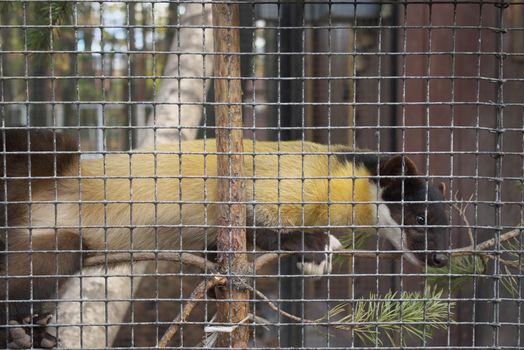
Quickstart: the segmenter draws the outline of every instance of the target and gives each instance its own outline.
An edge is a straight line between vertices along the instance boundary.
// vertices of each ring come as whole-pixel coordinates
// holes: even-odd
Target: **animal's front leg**
[[[0,314],[0,348],[22,349],[35,347],[40,348],[53,348],[56,344],[56,339],[46,331],[46,327],[50,320],[50,316],[45,312],[52,311],[53,302],[47,303],[46,300],[59,298],[59,286],[69,277],[75,274],[81,266],[82,252],[82,246],[79,234],[72,231],[59,230],[48,232],[39,232],[30,236],[14,231],[9,234],[7,243],[0,241],[0,262]]]
[[[305,274],[316,275],[320,275],[330,273],[332,269],[332,252],[342,248],[342,245],[337,238],[330,234],[323,232],[312,233],[292,232],[281,232],[269,229],[258,229],[254,232],[250,232],[250,236],[255,234],[255,239],[256,245],[265,250],[270,251],[276,251],[281,250],[286,251],[303,252],[301,261],[297,263],[297,267]]]

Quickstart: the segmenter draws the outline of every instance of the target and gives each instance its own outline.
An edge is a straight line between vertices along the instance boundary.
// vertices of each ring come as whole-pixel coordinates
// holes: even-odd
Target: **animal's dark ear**
[[[445,196],[446,188],[446,186],[444,182],[440,182],[437,186],[439,190],[442,194],[444,196]]]
[[[392,157],[385,162],[381,168],[381,175],[386,175],[399,176],[404,175],[409,176],[418,175],[419,173],[417,168],[413,161],[409,157],[405,156],[398,155]]]
[[[408,157],[400,155],[392,157],[385,162],[380,168],[380,177],[381,175],[380,183],[382,187],[387,186],[398,179],[398,176],[411,176],[418,175],[419,171],[413,161]],[[389,176],[395,176],[390,178]]]

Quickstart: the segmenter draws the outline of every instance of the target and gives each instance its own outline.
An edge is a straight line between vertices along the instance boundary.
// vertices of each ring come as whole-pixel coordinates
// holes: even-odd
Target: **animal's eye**
[[[417,223],[420,225],[425,225],[425,219],[423,215],[417,215],[416,220],[417,218]]]

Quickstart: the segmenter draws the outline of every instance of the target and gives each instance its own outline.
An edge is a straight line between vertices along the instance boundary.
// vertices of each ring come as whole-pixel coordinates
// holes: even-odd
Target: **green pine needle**
[[[510,269],[506,266],[504,266],[504,267],[506,274],[501,276],[501,280],[500,278],[501,283],[504,288],[514,299],[518,299],[519,295],[519,282],[517,278],[513,275]]]
[[[428,275],[425,279],[429,285],[438,286],[442,288],[447,288],[449,282],[451,286],[451,292],[455,292],[472,282],[474,276],[485,274],[485,268],[481,258],[477,256],[460,256],[458,257],[453,257],[450,261],[449,266],[438,268],[428,266],[427,269]]]
[[[73,16],[73,7],[71,2],[56,2],[35,4],[34,10],[35,12],[35,24],[46,25],[52,25],[52,28],[30,28],[27,33],[27,44],[29,49],[43,51],[51,49],[51,35],[58,36],[60,35],[60,30],[57,26],[68,23],[70,23]]]
[[[426,278],[427,283],[432,286],[438,286],[446,289],[449,282],[451,287],[450,292],[454,293],[471,284],[474,276],[479,279],[490,278],[486,273],[486,268],[479,256],[462,256],[452,258],[449,267],[436,268],[428,267],[428,275]],[[504,265],[503,268],[505,273],[501,275],[500,281],[503,288],[514,298],[518,298],[519,294],[519,282],[509,267]],[[510,250],[504,250],[504,253],[513,254]]]
[[[407,292],[399,293],[390,291],[383,297],[373,294],[367,299],[358,299],[354,305],[352,313],[346,314],[347,304],[341,304],[332,308],[322,320],[328,319],[332,320],[338,318],[337,322],[351,324],[356,337],[365,342],[382,346],[384,336],[393,345],[400,344],[404,346],[408,337],[416,338],[422,341],[431,338],[433,332],[440,329],[447,329],[455,303],[441,299],[443,291],[432,288],[427,288],[424,294],[417,292]],[[401,331],[404,335],[399,342],[399,335]]]
[[[355,250],[362,249],[369,236],[367,234],[359,232],[355,232],[354,235],[346,235],[338,237],[344,249],[351,249]]]
[[[515,264],[516,266],[523,265],[524,265],[523,254],[521,253],[524,248],[524,246],[519,237],[515,237],[515,238],[507,240],[501,243],[501,247],[504,253],[507,253]]]
[[[8,1],[6,2],[2,1],[1,3],[0,1],[0,11],[4,12],[5,11],[9,10],[12,5],[12,3]]]
[[[524,266],[524,262],[522,254],[523,244],[518,236],[501,243],[501,247],[504,253],[508,255],[512,264],[516,268]],[[519,298],[519,280],[515,276],[511,269],[508,265],[504,265],[505,274],[501,275],[500,281],[505,290],[515,299]]]
[[[342,236],[337,236],[343,247],[343,249],[350,250],[357,250],[362,249],[370,235],[360,232],[356,232],[352,235],[350,234]],[[348,255],[339,255],[335,254],[333,261],[335,265],[340,265],[344,262],[348,261]]]

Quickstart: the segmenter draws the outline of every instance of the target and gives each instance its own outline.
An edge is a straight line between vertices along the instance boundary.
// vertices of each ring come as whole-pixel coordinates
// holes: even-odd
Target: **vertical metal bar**
[[[216,288],[217,299],[217,318],[219,323],[237,324],[247,318],[249,307],[249,291],[240,289],[230,278],[248,264],[245,253],[246,247],[245,227],[246,223],[246,204],[240,204],[244,199],[244,181],[238,178],[243,175],[242,112],[241,106],[242,98],[240,75],[240,55],[236,54],[240,52],[239,23],[239,5],[230,2],[220,3],[213,3],[214,47],[216,54],[214,58],[215,86],[216,118],[218,192],[219,201],[217,222],[219,226],[217,238],[217,244],[220,268],[230,279],[226,288]],[[216,347],[248,347],[249,332],[247,327],[238,327],[231,333],[220,333],[216,342]]]
[[[399,100],[399,54],[399,42],[402,38],[399,31],[401,11],[400,10],[400,4],[393,4],[391,19],[390,47],[389,51],[393,53],[390,57],[390,75],[395,78],[389,80],[390,97],[391,105],[389,109],[391,129],[389,131],[390,140],[388,149],[393,152],[398,152],[399,148],[398,143],[398,136],[397,127],[399,126],[398,119],[398,112],[399,108],[398,104]],[[392,289],[395,289],[397,283],[397,279],[395,273],[397,266],[396,262],[393,260],[389,266],[389,271],[391,275],[389,279],[389,283]]]
[[[280,77],[285,79],[280,81],[280,114],[281,140],[296,140],[302,138],[302,130],[290,128],[302,125],[302,108],[300,104],[303,100],[302,92],[303,80],[285,78],[303,78],[303,61],[301,55],[293,55],[288,53],[303,52],[303,29],[291,29],[287,27],[298,27],[303,26],[304,12],[304,3],[281,4],[280,23],[280,56]],[[296,300],[282,304],[282,309],[295,315],[300,315],[302,307],[295,301],[302,298],[303,282],[298,278],[291,277],[280,280],[281,299]],[[291,325],[282,327],[282,338],[280,346],[298,347],[302,345],[303,334],[301,327]],[[296,266],[297,257],[290,257],[282,260],[282,268],[281,272],[285,275],[295,275],[300,274]]]
[[[211,88],[206,88],[209,82],[205,80],[208,74],[213,75],[213,67],[206,66],[206,54],[209,54],[206,49],[206,31],[203,27],[202,32],[202,48],[205,53],[202,58],[202,75],[204,79],[202,86],[202,93],[201,100],[205,103],[207,94]],[[207,126],[208,118],[207,114],[208,110],[204,105],[202,111],[202,121],[203,123],[201,131],[203,135],[203,154],[204,152],[203,159],[203,173],[205,177],[209,174],[208,163],[210,158],[207,153],[208,151],[207,147],[208,143],[207,136]],[[204,204],[204,250],[205,248],[204,257],[209,260],[208,250],[209,244],[209,208],[208,204]],[[209,183],[207,178],[205,178],[203,186],[205,200],[209,199]],[[204,302],[204,315],[205,319],[211,319],[209,308],[209,304]],[[202,10],[201,19],[202,23],[206,23],[205,17],[207,16],[204,2],[202,5]],[[209,336],[205,332],[203,340],[204,342],[208,341]],[[207,275],[209,272],[207,270],[203,272]],[[207,276],[203,278],[208,278]]]
[[[153,153],[153,177],[154,189],[153,193],[154,199],[154,221],[155,249],[159,249],[158,210],[159,212],[158,201],[158,158],[156,153]],[[151,59],[152,63],[152,71],[157,72],[156,37],[156,26],[153,25],[151,29],[151,35],[153,39],[151,43],[153,54]],[[153,137],[153,149],[157,149],[157,133],[155,127],[157,123],[157,110],[155,102],[153,102],[151,115],[152,121]],[[158,300],[160,296],[159,266],[159,262],[155,261],[153,274],[155,282],[155,299]],[[155,77],[152,81],[152,101],[157,101],[156,92],[157,94],[157,80]],[[155,25],[155,4],[154,1],[151,5],[151,21]],[[155,306],[155,323],[158,324],[160,319],[158,303]],[[159,328],[155,327],[155,342],[157,345],[160,339],[159,334]],[[134,317],[134,310],[132,310]]]
[[[398,68],[399,62],[398,58],[400,34],[399,27],[400,23],[399,22],[400,13],[398,4],[393,4],[392,6],[390,44],[389,52],[395,53],[389,56],[390,64],[390,75],[396,78],[389,80],[390,98],[391,104],[389,110],[391,120],[390,125],[393,127],[389,130],[390,134],[390,138],[389,147],[390,151],[398,151],[398,137],[397,133],[398,119],[398,108],[397,104],[398,100]]]
[[[457,50],[457,31],[455,27],[457,24],[457,4],[453,4],[453,9],[452,52],[451,61],[451,82],[450,131],[450,156],[449,163],[450,175],[453,175],[457,171],[454,164],[455,156],[455,136],[454,129],[457,123],[455,118],[456,110],[455,106],[456,96],[456,90],[455,88],[457,84],[455,77],[457,69],[457,55],[455,54]],[[449,247],[453,246],[453,228],[448,228],[447,237]],[[452,176],[449,182],[449,193],[454,193],[454,188],[457,186]],[[451,327],[449,327],[447,331],[447,345],[451,345]],[[478,155],[477,155],[475,171],[476,171],[476,185],[478,189]],[[448,289],[452,291],[452,280],[451,276],[448,276]],[[475,320],[475,303],[472,304],[472,319]],[[453,223],[453,212],[449,211],[449,222]],[[476,140],[478,145],[478,121],[477,119],[476,128]],[[479,94],[480,88],[477,84],[477,97],[476,101],[479,102]],[[448,269],[448,274],[451,275],[451,270],[453,262],[450,262]],[[451,302],[448,305],[448,315],[451,315]],[[481,48],[480,43],[481,36],[479,33],[479,52]],[[472,335],[475,332],[475,327],[472,327]],[[478,56],[478,63],[480,68],[480,56]],[[480,11],[480,20],[482,17],[482,11]],[[478,152],[478,146],[477,146],[475,151]],[[477,74],[480,76],[480,69]],[[474,278],[474,283],[476,283],[476,279]],[[471,339],[474,340],[474,334]],[[453,200],[453,196],[449,199]]]
[[[1,169],[0,173],[5,177],[7,174],[6,152],[6,134],[5,129],[8,110],[4,104],[6,101],[6,86],[11,86],[2,79],[0,79],[0,152],[0,165]],[[7,219],[8,214],[7,205],[7,181],[2,180],[0,183],[0,200],[5,203],[0,203],[0,224],[2,229],[10,224]],[[7,330],[5,326],[7,322],[8,308],[7,304],[0,304],[0,346],[7,346],[8,340],[6,334]],[[0,274],[0,278],[5,278],[4,288],[0,292],[1,293],[8,296],[9,280],[7,277],[9,259],[5,258],[4,269]],[[0,53],[0,77],[4,77],[4,55]],[[7,48],[7,44],[0,39],[0,52]],[[5,239],[4,243],[5,247],[9,247],[8,242],[8,235],[5,235]]]
[[[501,249],[500,238],[502,230],[501,213],[503,204],[501,199],[502,183],[503,139],[503,131],[504,103],[503,91],[504,79],[504,66],[503,64],[505,56],[504,49],[504,9],[509,5],[503,0],[501,0],[498,4],[494,5],[498,8],[497,20],[498,34],[496,38],[496,48],[497,52],[496,57],[496,97],[495,101],[496,109],[496,148],[493,154],[495,158],[495,174],[494,178],[495,184],[495,199],[494,203],[495,215],[495,222],[494,227],[496,244],[494,250],[499,253]],[[492,337],[492,348],[496,348],[499,346],[500,320],[500,279],[501,275],[500,266],[500,254],[495,254],[493,261],[494,265],[493,274],[493,299],[492,297],[493,311],[492,328],[493,332]]]
[[[281,58],[281,65],[280,78],[295,78],[281,81],[280,101],[283,105],[280,105],[281,123],[282,128],[281,132],[283,140],[295,140],[301,138],[302,134],[301,130],[289,128],[302,125],[302,95],[302,90],[303,80],[298,80],[303,77],[303,64],[301,55],[293,55],[293,53],[300,53],[303,49],[303,28],[297,29],[291,29],[287,27],[298,27],[303,26],[304,6],[302,2],[297,3],[285,4],[281,6],[281,44],[280,50]]]
[[[103,129],[104,123],[104,108],[102,104],[98,104],[97,107],[97,127],[96,131],[97,135],[96,140],[97,138],[97,151],[99,152],[103,152],[104,150],[104,127]]]
[[[303,50],[303,30],[291,29],[287,28],[303,26],[304,10],[304,3],[281,4],[280,23],[280,36],[281,40],[280,49],[280,72],[279,77],[285,79],[280,81],[280,128],[281,140],[294,140],[302,138],[302,130],[289,128],[302,125],[302,107],[299,103],[303,101],[302,92],[303,81],[295,78],[303,78],[303,61],[301,56],[292,54]],[[283,303],[282,309],[298,316],[301,312],[300,306],[295,300],[302,299],[303,282],[298,278],[291,277],[279,280],[282,300],[290,299],[294,301]],[[301,347],[302,329],[295,325],[283,326],[281,332],[282,338],[280,346],[293,347]],[[295,275],[299,273],[296,264],[298,257],[294,256],[282,260],[282,268],[280,272],[286,275]]]

